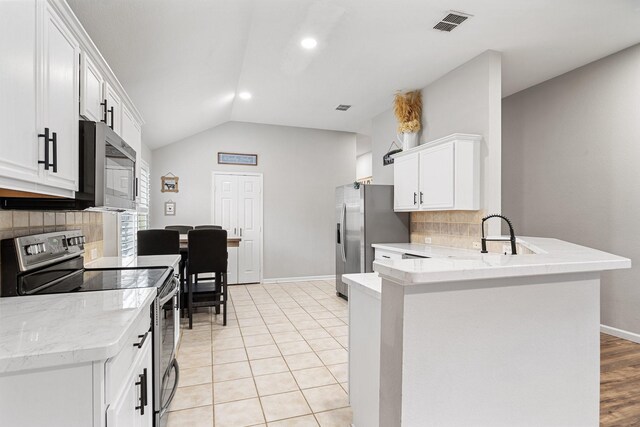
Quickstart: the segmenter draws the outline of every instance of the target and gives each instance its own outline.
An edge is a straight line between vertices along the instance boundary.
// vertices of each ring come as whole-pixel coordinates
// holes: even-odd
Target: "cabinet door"
[[[100,72],[91,59],[84,52],[81,56],[81,72],[80,77],[81,81],[80,98],[80,114],[88,120],[98,122],[105,121],[104,96],[103,92],[104,86],[104,80]]]
[[[235,284],[239,283],[238,280],[238,253],[239,247],[227,247],[228,254],[228,258],[227,281],[228,284]]]
[[[36,39],[36,26],[37,0],[28,1],[0,1],[0,83],[0,177],[9,178],[35,183],[40,180],[39,148],[44,146],[37,136],[42,131],[36,128],[36,48],[39,43]]]
[[[394,164],[394,210],[418,211],[418,169],[419,157],[416,153],[411,155],[403,156],[395,159]]]
[[[215,175],[214,180],[214,224],[222,226],[223,229],[227,230],[228,236],[233,237],[239,236],[238,225],[238,177],[231,175]]]
[[[121,99],[115,90],[115,89],[110,86],[108,82],[105,82],[105,98],[107,102],[107,123],[118,135],[122,136],[122,104]]]
[[[139,158],[141,149],[140,128],[137,123],[133,115],[130,111],[126,106],[127,105],[122,104],[121,127],[121,136],[125,142],[131,146],[136,152]]]
[[[43,117],[44,122],[42,128],[48,127],[55,141],[49,144],[50,160],[54,165],[45,172],[45,179],[46,183],[59,188],[77,190],[78,184],[78,121],[79,117],[78,106],[79,76],[79,45],[77,41],[48,2],[45,7],[43,31],[44,41],[42,53],[43,73],[43,85],[40,97],[42,101]]]
[[[445,209],[454,207],[454,189],[455,179],[454,156],[454,143],[448,143],[424,151],[420,153],[419,173],[420,177],[420,209]]]
[[[238,283],[255,283],[260,281],[261,251],[261,179],[256,176],[240,176],[238,188],[238,215],[239,235],[241,239],[239,246],[238,261]]]

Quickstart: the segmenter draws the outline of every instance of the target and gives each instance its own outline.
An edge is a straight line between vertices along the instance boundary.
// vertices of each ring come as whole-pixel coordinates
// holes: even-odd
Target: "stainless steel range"
[[[179,283],[171,268],[132,268],[85,270],[83,259],[85,239],[80,230],[70,230],[2,240],[0,248],[0,297],[6,297],[109,290],[148,287],[156,287],[158,292],[151,311],[150,327],[153,335],[153,374],[155,425],[160,426],[166,423],[166,412],[177,389],[179,377],[179,367],[175,357],[175,340],[174,321],[178,316],[178,295]]]

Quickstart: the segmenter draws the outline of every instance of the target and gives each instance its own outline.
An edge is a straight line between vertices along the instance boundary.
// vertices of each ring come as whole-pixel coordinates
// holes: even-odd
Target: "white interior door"
[[[257,176],[239,176],[238,183],[238,220],[240,241],[238,259],[238,279],[239,283],[254,283],[260,281],[261,258],[261,225],[262,221],[261,190],[261,177]]]
[[[230,237],[234,237],[238,235],[238,176],[234,175],[215,174],[214,179],[214,224],[222,226],[227,232]]]

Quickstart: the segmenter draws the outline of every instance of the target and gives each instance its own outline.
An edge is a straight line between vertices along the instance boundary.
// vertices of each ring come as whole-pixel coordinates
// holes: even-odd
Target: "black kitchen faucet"
[[[482,237],[481,242],[482,248],[481,253],[488,253],[486,246],[486,241],[510,241],[511,247],[512,255],[517,255],[516,246],[516,240],[515,236],[514,229],[510,220],[506,217],[502,215],[498,214],[493,214],[487,216],[482,219]],[[508,223],[510,234],[510,239],[493,239],[485,238],[484,225],[485,221],[489,219],[495,217],[500,218]]]

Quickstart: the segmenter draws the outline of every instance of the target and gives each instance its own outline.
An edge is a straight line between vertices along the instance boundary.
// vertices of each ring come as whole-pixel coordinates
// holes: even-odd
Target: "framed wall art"
[[[164,212],[165,216],[175,216],[176,214],[176,203],[170,200],[170,201],[165,202],[164,207]]]
[[[178,185],[179,181],[179,177],[178,177],[171,173],[169,173],[161,177],[161,192],[174,192],[176,193],[180,191]]]
[[[258,162],[258,158],[257,154],[248,154],[234,153],[218,152],[218,164],[237,165],[253,166],[257,166]]]

